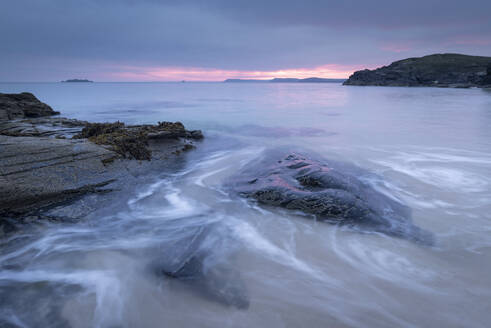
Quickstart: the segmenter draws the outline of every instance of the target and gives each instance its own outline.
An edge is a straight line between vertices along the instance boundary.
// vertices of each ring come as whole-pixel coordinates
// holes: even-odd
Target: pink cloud
[[[362,68],[358,67],[332,64],[311,68],[301,68],[267,71],[231,70],[189,67],[148,67],[124,66],[115,72],[107,74],[109,78],[121,81],[178,81],[182,80],[191,81],[221,81],[230,78],[253,79],[291,78],[305,78],[310,77],[333,78],[347,78],[353,71]]]

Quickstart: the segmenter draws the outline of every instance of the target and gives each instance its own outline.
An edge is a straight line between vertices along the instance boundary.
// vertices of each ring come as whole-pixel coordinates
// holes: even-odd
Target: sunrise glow
[[[266,71],[228,70],[200,68],[178,67],[148,67],[126,66],[122,68],[120,72],[115,72],[110,75],[110,79],[121,81],[179,81],[183,80],[188,81],[222,81],[226,79],[263,79],[265,80],[275,78],[306,78],[310,77],[331,78],[347,78],[352,72],[362,68],[360,67],[337,65],[332,64],[313,68],[302,68]]]

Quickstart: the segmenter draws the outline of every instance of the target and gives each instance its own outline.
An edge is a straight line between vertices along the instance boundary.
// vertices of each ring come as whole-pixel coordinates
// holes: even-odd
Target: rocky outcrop
[[[487,87],[491,86],[491,57],[472,56],[457,54],[435,54],[418,58],[410,58],[394,62],[389,65],[373,70],[367,69],[355,72],[343,83],[344,85],[373,86],[422,86],[445,87]]]
[[[269,152],[264,159],[245,169],[231,184],[232,190],[245,197],[252,198],[264,205],[277,206],[306,213],[321,221],[338,224],[348,225],[356,229],[380,232],[426,244],[432,244],[432,235],[413,225],[411,221],[411,212],[408,207],[377,191],[357,178],[356,169],[340,163],[329,162],[325,163],[297,153],[286,153],[274,150]]]
[[[1,157],[0,162],[0,209],[12,212],[22,212],[59,202],[86,191],[93,190],[114,180],[118,176],[111,173],[103,164],[104,160],[114,156],[113,152],[84,140],[68,140],[52,138],[16,137],[0,136]]]
[[[80,133],[72,137],[78,139],[87,138],[94,143],[104,145],[110,145],[112,150],[124,157],[141,160],[151,160],[151,150],[148,148],[149,140],[164,140],[184,138],[191,139],[202,139],[203,136],[200,130],[191,131],[187,131],[181,122],[160,122],[156,125],[142,125],[124,126],[126,124],[119,122],[113,123],[87,123]]]
[[[31,93],[24,92],[19,94],[8,94],[0,93],[0,121],[5,120],[9,120],[25,118],[32,118],[55,115],[59,114],[59,112],[54,111],[50,106],[40,101]]]
[[[183,152],[189,149],[190,141],[186,140],[168,140],[164,142],[149,143],[148,147],[152,152],[151,161],[141,161],[125,159],[109,147],[95,144],[86,139],[61,139],[46,137],[18,137],[0,136],[0,217],[22,218],[27,215],[34,215],[39,216],[39,212],[43,211],[90,193],[106,192],[115,189],[120,189],[122,184],[134,181],[136,177],[150,171],[157,171],[167,166],[169,161]]]
[[[25,95],[8,95],[9,102],[4,102],[4,111],[11,113],[16,112],[19,107],[23,109],[22,119],[0,121],[0,234],[25,217],[43,217],[43,211],[92,193],[104,193],[114,189],[119,189],[126,183],[135,180],[135,177],[151,170],[159,170],[169,165],[169,161],[178,157],[183,152],[194,148],[194,141],[203,138],[201,131],[187,131],[181,123],[160,122],[156,125],[145,125],[127,126],[122,123],[91,123],[58,117],[38,117],[30,119],[25,113],[40,115],[44,112],[51,116],[52,110],[47,105],[34,101],[34,109],[29,107]],[[35,97],[26,96],[31,100]]]
[[[88,122],[74,119],[70,119],[62,117],[40,117],[38,118],[22,119],[18,120],[0,121],[0,135],[16,137],[20,136],[25,137],[45,137],[66,138],[70,138],[74,135],[80,132],[82,128],[88,124]]]

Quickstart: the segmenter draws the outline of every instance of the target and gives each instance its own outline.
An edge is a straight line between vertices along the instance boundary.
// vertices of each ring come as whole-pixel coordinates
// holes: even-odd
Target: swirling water
[[[491,314],[491,92],[469,89],[346,87],[335,84],[128,83],[40,84],[0,84],[0,92],[30,91],[66,116],[95,121],[120,120],[130,123],[147,123],[164,120],[181,121],[189,128],[203,129],[206,137],[196,150],[183,157],[178,169],[149,172],[139,185],[130,186],[78,223],[48,223],[34,226],[0,242],[0,325],[8,327],[297,327],[488,327]],[[415,224],[435,234],[436,246],[428,247],[376,233],[364,233],[311,220],[302,214],[260,206],[230,194],[223,186],[240,168],[255,161],[261,153],[278,146],[300,148],[329,158],[354,164],[372,173],[359,177],[379,191],[411,206]],[[197,240],[206,256],[204,265],[220,269],[205,288],[155,272],[156,263],[172,262]],[[234,295],[214,293],[214,288]]]

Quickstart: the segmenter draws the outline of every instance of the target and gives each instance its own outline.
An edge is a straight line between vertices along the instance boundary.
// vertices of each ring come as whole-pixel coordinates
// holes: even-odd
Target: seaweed
[[[80,133],[72,137],[76,139],[86,138],[95,144],[104,145],[109,145],[113,151],[126,158],[141,160],[151,160],[151,151],[148,147],[148,142],[150,139],[154,140],[173,139],[186,138],[199,139],[203,138],[201,131],[187,131],[182,123],[178,122],[160,122],[156,125],[141,125],[127,126],[123,123],[118,121],[111,123],[87,123]],[[186,145],[184,150],[190,150],[192,145]]]

